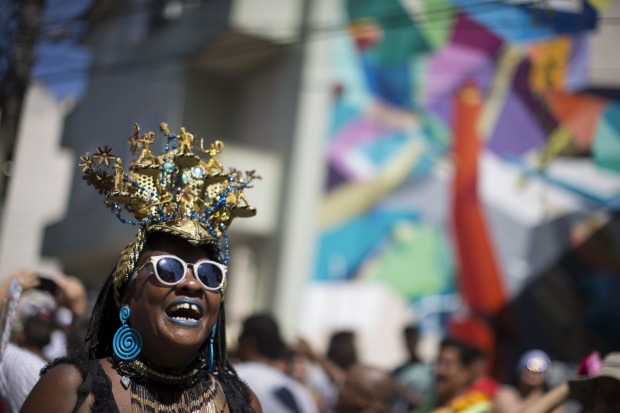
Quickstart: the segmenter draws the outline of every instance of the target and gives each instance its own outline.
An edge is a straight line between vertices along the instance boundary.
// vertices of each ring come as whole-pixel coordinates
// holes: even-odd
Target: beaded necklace
[[[131,395],[131,413],[224,413],[228,402],[225,395],[214,379],[207,371],[205,359],[199,359],[187,368],[180,371],[162,370],[154,367],[144,360],[136,359],[129,361],[122,361],[113,357],[112,366],[121,374],[121,383],[125,389],[130,389]]]

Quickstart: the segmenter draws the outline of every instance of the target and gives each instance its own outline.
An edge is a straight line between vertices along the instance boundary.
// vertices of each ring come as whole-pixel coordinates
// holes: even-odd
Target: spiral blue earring
[[[124,306],[120,309],[119,314],[122,325],[116,332],[113,339],[113,353],[120,359],[126,361],[132,360],[137,357],[141,351],[143,344],[143,340],[141,335],[138,331],[126,324],[127,321],[130,315],[130,309],[128,306]]]
[[[210,336],[209,351],[208,367],[208,371],[211,372],[213,371],[214,357],[214,341],[217,325],[217,324],[213,326],[212,332]]]

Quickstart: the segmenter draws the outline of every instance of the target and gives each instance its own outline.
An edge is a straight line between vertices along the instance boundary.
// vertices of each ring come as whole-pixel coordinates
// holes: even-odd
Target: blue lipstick
[[[204,307],[200,302],[185,298],[183,299],[176,300],[166,307],[165,312],[166,315],[171,322],[176,324],[188,327],[195,327],[199,325],[204,313]],[[179,314],[175,316],[169,315],[169,311]]]

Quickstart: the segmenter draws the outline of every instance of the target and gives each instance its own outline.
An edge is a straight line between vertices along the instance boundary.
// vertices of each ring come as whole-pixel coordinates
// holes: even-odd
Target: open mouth
[[[164,310],[170,320],[176,323],[186,325],[197,325],[203,316],[203,309],[201,304],[188,300],[180,300],[172,303]]]

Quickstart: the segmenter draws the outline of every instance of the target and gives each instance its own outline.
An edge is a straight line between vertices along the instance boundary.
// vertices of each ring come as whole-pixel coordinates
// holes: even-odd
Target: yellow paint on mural
[[[522,53],[517,47],[511,46],[506,46],[502,51],[499,59],[498,68],[495,73],[490,92],[488,97],[483,107],[482,116],[481,114],[478,127],[479,134],[483,140],[490,138],[501,113],[504,107],[504,103],[513,81],[514,75],[518,66],[522,59]]]
[[[533,89],[540,92],[549,91],[561,91],[565,90],[565,80],[569,58],[571,51],[571,41],[566,37],[558,37],[550,41],[538,43],[532,46],[529,50],[530,57],[532,64],[532,69],[530,75],[530,83]]]
[[[424,145],[419,139],[404,146],[394,158],[376,178],[370,182],[353,183],[345,184],[335,189],[327,195],[320,206],[319,219],[321,228],[325,228],[340,222],[345,221],[364,212],[373,206],[376,202],[392,192],[406,180],[413,166],[418,160],[424,149]]]
[[[541,170],[551,161],[561,153],[573,140],[572,134],[569,129],[561,125],[553,131],[550,135],[547,143],[537,158],[536,169]]]

